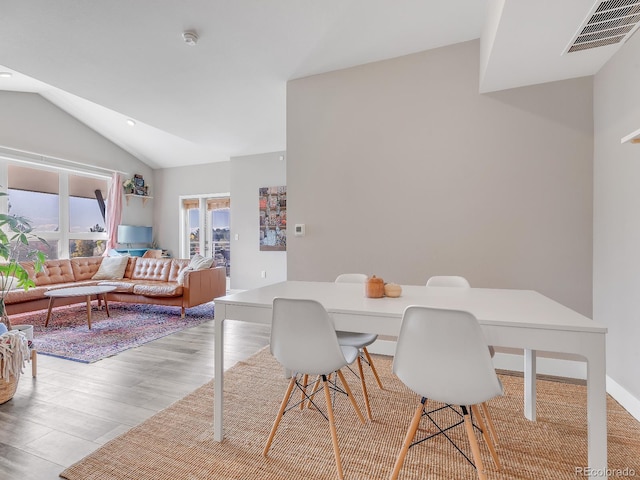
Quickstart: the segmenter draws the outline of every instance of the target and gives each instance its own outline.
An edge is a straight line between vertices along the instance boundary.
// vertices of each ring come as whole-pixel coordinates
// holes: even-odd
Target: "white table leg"
[[[607,420],[606,397],[606,366],[605,339],[603,334],[597,347],[591,349],[587,357],[587,409],[588,431],[588,462],[590,469],[590,478],[608,478],[606,471],[607,465]]]
[[[224,368],[223,364],[224,350],[224,321],[226,317],[226,306],[221,304],[215,306],[214,315],[215,324],[214,329],[214,423],[214,441],[222,442],[224,434],[223,425],[223,374]]]
[[[536,420],[536,350],[524,349],[524,414],[526,418],[532,421]]]

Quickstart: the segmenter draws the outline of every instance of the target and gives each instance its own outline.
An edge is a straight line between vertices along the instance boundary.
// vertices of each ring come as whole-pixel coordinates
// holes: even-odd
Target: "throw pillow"
[[[7,291],[15,289],[19,288],[18,287],[18,279],[15,277],[10,275],[5,277],[4,275],[0,275],[0,289],[3,291]]]
[[[214,259],[212,258],[205,258],[199,254],[195,254],[191,259],[189,265],[180,272],[178,276],[177,281],[180,285],[184,285],[184,277],[188,271],[201,270],[209,268],[212,266]]]
[[[104,257],[97,272],[92,278],[95,280],[118,280],[123,278],[129,258],[126,255],[121,257]]]
[[[211,267],[213,263],[214,259],[211,257],[206,258],[200,255],[201,254],[197,254],[192,257],[188,268],[192,270],[202,270]]]
[[[184,278],[187,272],[189,271],[193,271],[193,269],[189,266],[188,266],[181,270],[178,276],[177,281],[179,285],[184,285]]]

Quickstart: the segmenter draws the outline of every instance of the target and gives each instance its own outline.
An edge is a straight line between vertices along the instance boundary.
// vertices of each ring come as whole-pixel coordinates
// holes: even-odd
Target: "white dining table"
[[[605,369],[605,346],[606,328],[573,310],[537,292],[531,290],[433,287],[403,285],[400,298],[366,298],[363,284],[323,282],[287,281],[222,297],[215,298],[214,439],[222,442],[224,434],[223,414],[224,368],[223,362],[224,320],[230,319],[270,325],[272,318],[272,302],[275,297],[314,299],[322,304],[334,320],[336,329],[395,336],[399,334],[403,312],[409,304],[468,311],[478,319],[488,343],[493,346],[523,349],[525,366],[524,412],[528,419],[535,421],[535,407],[536,351],[576,354],[585,358],[587,363],[587,383],[588,465],[582,466],[591,478],[606,478],[607,460],[606,390]]]

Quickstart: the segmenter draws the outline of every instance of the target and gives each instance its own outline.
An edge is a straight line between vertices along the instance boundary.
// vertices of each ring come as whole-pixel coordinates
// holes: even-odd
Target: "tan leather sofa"
[[[6,310],[9,315],[48,308],[49,298],[44,294],[51,289],[85,285],[112,285],[117,287],[115,291],[108,294],[108,301],[165,305],[181,307],[181,316],[185,316],[185,309],[211,301],[215,298],[226,294],[226,273],[224,267],[216,267],[199,270],[188,270],[189,259],[129,257],[124,276],[121,280],[92,280],[98,270],[103,257],[79,257],[77,258],[46,261],[43,270],[35,274],[32,262],[21,262],[35,282],[36,286],[28,290],[16,289],[7,292],[5,299]],[[82,297],[56,298],[55,306],[81,303],[86,300]],[[183,279],[180,284],[180,274],[184,271]]]

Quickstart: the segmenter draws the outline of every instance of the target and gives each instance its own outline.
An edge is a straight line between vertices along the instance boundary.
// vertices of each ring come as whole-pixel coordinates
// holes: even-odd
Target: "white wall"
[[[130,175],[137,173],[142,174],[149,183],[154,184],[153,170],[145,164],[37,94],[16,92],[0,91],[0,146],[8,148],[57,158],[81,164],[126,172]],[[131,201],[129,207],[123,207],[123,223],[138,225],[151,225],[154,207],[151,201],[144,209],[140,203]]]
[[[482,95],[478,94],[479,42],[474,41],[288,82],[287,102],[287,146],[288,224],[306,223],[306,237],[288,236],[288,279],[332,280],[341,272],[362,272],[400,283],[423,284],[430,275],[453,274],[466,276],[474,286],[534,289],[586,315],[592,314],[592,167],[593,145],[592,78],[576,79]]]
[[[263,187],[286,185],[286,162],[285,151],[231,158],[231,231],[232,235],[231,246],[231,288],[244,289],[255,288],[287,279],[287,252],[259,251],[259,219],[258,188]],[[266,278],[261,277],[261,271],[266,271]],[[238,240],[234,239],[238,234]]]
[[[230,165],[228,161],[208,164],[162,169],[155,170],[155,183],[154,192],[155,200],[154,234],[159,246],[170,251],[173,256],[180,257],[179,247],[180,241],[180,196],[215,194],[228,194],[230,190]],[[232,263],[234,253],[232,249]]]
[[[595,150],[594,155],[594,319],[608,328],[607,349],[607,373],[611,381],[608,385],[617,385],[629,394],[631,401],[623,405],[640,419],[640,348],[640,251],[640,145],[620,144],[621,138],[640,128],[640,69],[637,62],[640,57],[640,36],[636,35],[595,75],[594,90]]]

